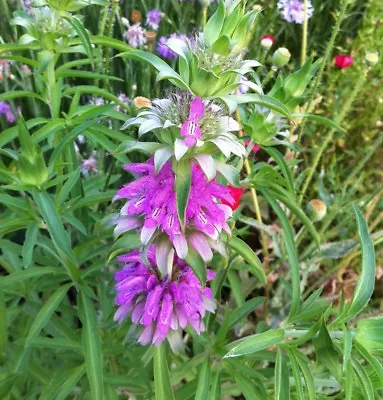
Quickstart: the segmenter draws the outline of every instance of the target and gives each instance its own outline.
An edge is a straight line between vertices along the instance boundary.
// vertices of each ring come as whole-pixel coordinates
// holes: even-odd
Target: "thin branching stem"
[[[304,0],[304,18],[302,36],[302,41],[301,60],[301,65],[303,65],[304,64],[306,60],[307,50],[308,30],[308,0]]]
[[[326,136],[315,156],[306,179],[304,182],[299,198],[299,203],[301,203],[311,182],[313,175],[324,152],[329,144],[332,140],[336,129],[331,129]],[[367,70],[361,74],[353,90],[344,105],[336,120],[337,123],[340,124],[348,113],[350,109],[352,104],[359,93],[364,84],[366,80],[367,74]]]
[[[317,76],[314,82],[305,110],[306,113],[310,108],[322,80],[323,74],[334,46],[335,40],[339,32],[341,24],[343,20],[348,6],[351,0],[343,0],[341,4],[341,8],[336,20],[335,25],[332,31],[331,37],[327,45],[323,59]],[[297,145],[300,141],[304,130],[306,120],[303,120],[301,127],[299,130],[298,134]]]

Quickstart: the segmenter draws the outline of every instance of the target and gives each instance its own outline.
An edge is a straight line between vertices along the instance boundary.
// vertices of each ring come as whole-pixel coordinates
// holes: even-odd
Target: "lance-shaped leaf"
[[[230,238],[228,245],[245,259],[245,261],[249,264],[251,268],[251,272],[258,278],[261,283],[266,284],[266,276],[261,262],[258,257],[250,247],[243,241],[237,237],[234,236]]]
[[[185,226],[186,210],[190,193],[191,185],[191,166],[189,160],[182,160],[173,163],[173,167],[175,175],[175,186],[177,209],[178,216],[181,226],[183,230]]]
[[[284,329],[276,329],[253,335],[247,337],[242,340],[227,353],[223,358],[236,357],[251,354],[282,342],[284,338],[285,333]]]
[[[374,290],[375,280],[375,258],[374,245],[370,235],[369,234],[367,224],[361,212],[358,207],[354,206],[354,211],[357,217],[358,231],[359,238],[362,251],[362,261],[361,274],[357,284],[351,301],[345,311],[345,319],[349,320],[353,318],[361,312],[365,308],[369,301]]]
[[[176,71],[175,71],[164,61],[160,58],[151,53],[139,50],[132,50],[132,51],[121,53],[117,56],[121,57],[128,58],[147,62],[153,66],[159,73],[157,77],[157,81],[161,80],[166,79],[170,80],[174,85],[182,89],[191,91],[187,84]]]
[[[154,374],[155,396],[155,400],[174,400],[174,395],[171,384],[169,371],[167,359],[167,352],[165,343],[160,345],[153,348],[154,356]]]

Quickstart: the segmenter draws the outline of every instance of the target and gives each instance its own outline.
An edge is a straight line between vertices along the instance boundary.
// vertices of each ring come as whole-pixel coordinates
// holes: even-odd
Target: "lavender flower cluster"
[[[127,120],[121,129],[138,125],[138,137],[150,132],[152,137],[156,137],[158,142],[149,142],[132,141],[131,146],[138,149],[148,148],[152,154],[146,162],[126,164],[123,168],[134,176],[134,180],[117,191],[114,201],[124,201],[115,220],[115,235],[139,235],[140,248],[117,258],[125,265],[115,273],[116,304],[118,308],[114,318],[119,323],[130,317],[139,343],[159,345],[166,339],[170,340],[187,326],[199,334],[205,330],[204,317],[207,312],[214,312],[216,306],[211,289],[204,284],[214,280],[214,273],[207,267],[216,252],[227,258],[226,240],[231,234],[229,222],[234,210],[238,207],[244,189],[221,183],[226,179],[233,184],[239,177],[238,171],[233,167],[224,163],[233,154],[240,158],[246,156],[246,148],[235,133],[241,130],[238,122],[233,119],[223,105],[211,99],[208,91],[202,90],[201,85],[210,85],[205,81],[196,86],[200,92],[193,90],[193,81],[190,85],[195,94],[182,90],[175,90],[165,98],[152,100],[140,98],[140,106],[134,101],[138,111],[136,116]],[[195,58],[208,48],[201,33],[193,40],[175,32],[169,36],[159,38],[156,51],[164,58],[176,58],[181,48],[191,53]],[[233,74],[229,85],[231,90],[237,90],[241,84],[247,88],[252,84],[243,77],[259,62],[242,60],[244,52],[234,54],[227,64],[227,72]],[[132,47],[140,47],[148,40],[140,23],[129,25],[125,36]],[[193,66],[198,70],[203,69],[205,75],[220,59],[209,53],[200,64]],[[161,15],[156,9],[147,14],[146,24],[153,29],[158,28]],[[211,74],[214,84],[218,85],[216,74]],[[199,73],[193,73],[194,79],[198,80]]]
[[[8,123],[12,123],[15,122],[15,116],[9,104],[8,103],[3,101],[4,102],[0,102],[0,117],[1,115],[5,116],[6,120]]]
[[[299,0],[278,0],[277,6],[281,13],[283,17],[287,22],[299,24],[303,24],[304,20],[304,5],[303,1]],[[314,9],[310,0],[308,0],[307,9],[307,17],[308,19],[312,17]]]

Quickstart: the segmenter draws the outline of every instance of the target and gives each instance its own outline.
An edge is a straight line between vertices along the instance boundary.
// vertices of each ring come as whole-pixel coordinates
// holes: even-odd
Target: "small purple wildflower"
[[[113,318],[120,323],[130,314],[132,322],[139,325],[143,328],[137,342],[143,345],[149,344],[158,345],[164,341],[171,330],[184,329],[186,325],[190,326],[199,334],[205,330],[203,319],[207,311],[214,312],[215,306],[211,289],[206,287],[202,288],[198,279],[190,268],[179,258],[175,257],[172,276],[166,276],[162,278],[156,262],[155,246],[151,245],[146,256],[150,265],[146,265],[141,261],[138,249],[117,258],[125,264],[123,269],[116,272],[115,277],[116,283],[115,287],[117,294],[115,299],[118,309]],[[214,272],[207,270],[207,281],[214,279]]]
[[[83,159],[81,164],[80,169],[81,173],[85,176],[89,175],[90,172],[97,172],[97,161],[96,157],[97,153],[95,152],[93,152],[91,156],[87,159]]]
[[[91,97],[89,101],[89,104],[100,106],[105,104],[105,102],[104,98],[100,97]]]
[[[169,48],[167,43],[169,38],[177,38],[182,40],[186,40],[186,35],[174,33],[166,37],[164,35],[160,38],[157,44],[157,50],[158,54],[164,58],[170,59],[174,59],[177,58],[177,54],[175,53]]]
[[[200,126],[200,121],[204,113],[205,108],[201,98],[197,96],[192,102],[190,106],[190,110],[188,119],[182,124],[180,132],[181,136],[185,136],[185,143],[187,147],[193,147],[197,142],[197,140],[201,138],[202,132]]]
[[[278,0],[277,6],[281,13],[284,19],[289,22],[292,23],[302,24],[304,21],[304,3],[300,0]],[[307,18],[309,19],[313,14],[314,9],[310,0],[309,0],[307,8]]]
[[[178,255],[182,259],[187,256],[189,246],[195,249],[205,261],[210,261],[213,255],[212,249],[224,253],[219,237],[222,230],[231,233],[226,221],[232,216],[232,209],[226,204],[235,203],[227,187],[217,183],[214,179],[209,182],[200,167],[192,164],[192,172],[190,193],[186,209],[185,230],[181,229],[176,206],[176,195],[174,190],[175,178],[171,162],[166,162],[159,172],[155,172],[152,158],[145,163],[129,164],[123,168],[132,173],[143,176],[126,185],[117,192],[115,199],[127,199],[127,204],[122,208],[114,233],[119,234],[134,229],[139,229],[142,243],[147,244],[156,232],[164,232],[168,236]]]
[[[153,30],[158,30],[159,26],[160,23],[163,15],[161,11],[157,9],[153,9],[149,11],[148,10],[146,22]]]
[[[118,96],[119,101],[129,106],[130,100],[125,94],[121,92]],[[127,110],[126,109],[121,107],[120,105],[116,105],[115,110],[121,112],[125,112],[126,114]]]
[[[137,24],[132,25],[128,28],[124,34],[124,36],[128,42],[130,46],[134,47],[135,48],[142,47],[147,41],[146,34],[145,36],[145,31],[146,30],[141,27],[140,23],[135,23]]]
[[[28,12],[26,13],[31,13],[32,9],[32,6],[33,0],[23,0],[23,7],[24,11]]]
[[[4,115],[8,123],[12,123],[16,120],[15,116],[12,111],[10,105],[6,102],[0,102],[0,115]]]

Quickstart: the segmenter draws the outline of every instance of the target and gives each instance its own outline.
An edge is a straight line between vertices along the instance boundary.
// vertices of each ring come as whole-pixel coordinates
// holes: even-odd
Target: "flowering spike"
[[[151,265],[145,265],[138,260],[125,264],[122,270],[118,271],[115,275],[116,302],[118,306],[114,319],[120,323],[130,314],[133,323],[141,326],[141,333],[137,341],[143,345],[151,343],[155,345],[161,344],[172,330],[182,329],[189,324],[199,335],[205,328],[202,319],[207,311],[214,312],[215,304],[211,290],[207,288],[202,288],[198,279],[190,268],[181,260],[177,257],[174,258],[173,273],[160,277],[156,256],[158,250],[153,245],[149,248],[148,255]],[[121,256],[119,260],[135,260],[137,251]],[[207,276],[209,281],[213,279],[215,274],[209,270]]]

